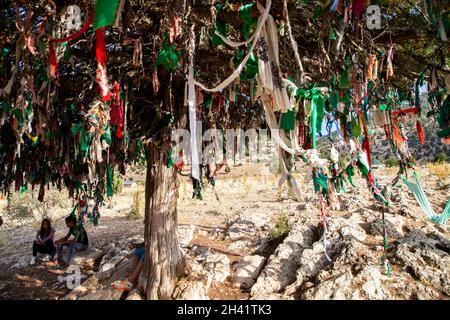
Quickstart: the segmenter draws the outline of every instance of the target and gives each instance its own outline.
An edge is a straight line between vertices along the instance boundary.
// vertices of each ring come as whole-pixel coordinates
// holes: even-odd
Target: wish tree
[[[362,0],[294,1],[247,0],[209,1],[172,0],[168,1],[100,0],[34,1],[2,1],[0,8],[0,188],[4,194],[36,189],[39,201],[43,201],[47,187],[67,188],[74,199],[86,194],[96,202],[91,219],[96,224],[105,198],[112,197],[113,171],[125,174],[127,164],[146,161],[145,208],[146,260],[140,286],[148,299],[170,299],[177,279],[190,270],[181,250],[177,235],[177,182],[183,163],[174,159],[172,131],[180,128],[193,129],[194,121],[201,121],[206,129],[269,127],[279,149],[281,180],[287,181],[295,199],[302,202],[301,189],[293,174],[296,162],[306,163],[319,199],[323,228],[327,229],[328,210],[339,206],[337,193],[353,182],[352,177],[359,171],[364,177],[375,198],[387,206],[389,201],[386,187],[378,184],[371,168],[371,123],[381,128],[399,160],[399,179],[414,164],[402,128],[407,121],[415,123],[421,142],[425,142],[421,119],[432,116],[439,124],[438,135],[444,144],[450,143],[449,90],[450,84],[448,31],[450,11],[445,1],[366,1]],[[216,171],[200,164],[193,154],[183,156],[192,162],[191,173],[195,195],[200,195],[203,178],[212,179]],[[318,152],[317,141],[324,127],[338,133],[341,149],[334,140],[328,156]],[[368,5],[375,5],[381,13],[380,28],[369,28],[369,19],[375,18],[368,10]],[[422,109],[420,96],[424,83],[428,83],[430,109],[426,114]],[[338,149],[349,154],[350,161],[340,166]],[[408,101],[408,109],[401,108],[401,101]]]

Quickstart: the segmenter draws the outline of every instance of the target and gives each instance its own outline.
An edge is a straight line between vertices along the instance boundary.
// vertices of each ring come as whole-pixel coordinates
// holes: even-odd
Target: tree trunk
[[[145,265],[139,283],[140,289],[148,299],[170,299],[174,290],[176,282],[179,276],[183,275],[185,268],[185,263],[179,243],[177,232],[177,206],[176,173],[174,168],[167,168],[167,153],[163,151],[153,144],[149,146],[147,164],[147,172],[145,194]]]
[[[145,194],[145,257],[144,268],[139,281],[140,291],[150,300],[171,298],[178,278],[186,274],[187,268],[186,262],[179,244],[177,229],[177,173],[175,168],[167,168],[168,152],[171,147],[171,125],[163,125],[153,136],[151,141],[147,147],[147,170]],[[158,69],[158,76],[160,83],[160,89],[158,95],[162,103],[161,111],[169,113],[176,118],[178,128],[183,128],[187,110],[183,107],[185,78],[173,76],[161,66]],[[172,16],[169,23],[171,23],[177,14],[182,16],[186,8],[186,0],[173,0],[165,2]],[[181,41],[180,35],[174,42]],[[167,30],[170,25],[166,25]]]

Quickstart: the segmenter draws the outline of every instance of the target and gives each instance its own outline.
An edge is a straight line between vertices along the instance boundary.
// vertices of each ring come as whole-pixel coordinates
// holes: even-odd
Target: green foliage
[[[434,162],[438,164],[444,164],[445,161],[446,163],[447,158],[446,154],[443,152],[441,152],[437,154],[434,159]]]
[[[385,166],[388,167],[394,167],[398,165],[398,160],[396,158],[392,157],[388,157],[384,162]]]
[[[113,193],[115,194],[119,194],[123,192],[123,189],[124,185],[123,180],[119,174],[115,174],[113,177]]]
[[[285,212],[281,212],[277,219],[274,227],[270,232],[271,236],[275,239],[277,239],[281,238],[285,236],[289,233],[292,228],[288,220],[288,218]]]
[[[345,169],[347,166],[349,162],[349,160],[348,160],[346,155],[342,154],[340,154],[339,157],[338,165],[340,169]]]

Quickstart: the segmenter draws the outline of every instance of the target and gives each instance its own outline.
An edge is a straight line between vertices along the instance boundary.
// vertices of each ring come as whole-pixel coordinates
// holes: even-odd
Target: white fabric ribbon
[[[193,68],[193,56],[195,49],[195,35],[192,26],[190,37],[190,44],[189,48],[191,53],[190,57],[188,85],[188,107],[189,111],[190,131],[191,157],[192,173],[192,177],[195,179],[200,180],[199,156],[198,149],[197,140],[196,113],[197,110],[196,105],[196,99],[195,84]]]
[[[209,92],[217,92],[222,90],[229,86],[239,75],[243,69],[254,49],[259,39],[264,25],[268,17],[271,6],[271,0],[266,0],[266,6],[262,15],[258,18],[258,22],[257,26],[256,31],[253,37],[253,42],[251,47],[248,53],[245,57],[240,64],[232,74],[220,84],[213,88],[206,88],[203,84],[199,82],[194,79],[194,83],[198,86],[203,90]],[[227,40],[229,43],[238,44],[229,40]]]

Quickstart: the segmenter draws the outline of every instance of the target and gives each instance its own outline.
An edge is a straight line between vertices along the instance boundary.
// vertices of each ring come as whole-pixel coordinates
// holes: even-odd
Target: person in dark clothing
[[[77,220],[75,216],[69,216],[65,219],[66,225],[69,229],[68,233],[65,237],[58,240],[55,243],[57,247],[57,255],[58,263],[63,266],[67,266],[69,265],[75,251],[85,251],[88,247],[88,238],[87,233],[82,224],[77,224]],[[62,251],[66,245],[69,249],[68,255],[65,262],[62,256]],[[69,239],[72,235],[74,238],[70,240]]]
[[[53,259],[55,254],[56,250],[54,242],[55,229],[51,227],[51,223],[49,219],[44,219],[41,224],[41,228],[37,233],[36,238],[33,243],[33,248],[32,246],[33,254],[30,263],[33,266],[36,262],[37,253],[47,254],[47,256],[44,260],[48,261]]]

